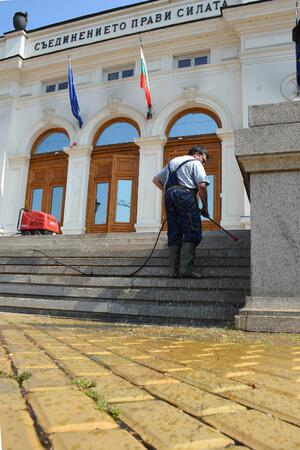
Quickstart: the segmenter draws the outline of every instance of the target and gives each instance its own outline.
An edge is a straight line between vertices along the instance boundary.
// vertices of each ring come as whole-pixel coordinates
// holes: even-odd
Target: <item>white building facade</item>
[[[198,1],[154,0],[76,19],[30,31],[10,31],[0,38],[0,235],[15,234],[19,208],[40,209],[53,214],[61,221],[63,234],[133,231],[159,231],[164,215],[161,192],[152,185],[152,178],[170,158],[185,153],[193,144],[202,144],[208,148],[210,156],[207,172],[211,180],[209,199],[211,215],[227,229],[250,227],[250,208],[234,153],[234,130],[248,126],[248,105],[274,103],[293,98],[296,92],[295,71],[295,51],[291,33],[295,20],[295,3],[290,0],[245,1],[241,0],[214,1],[210,0]],[[148,68],[153,105],[153,117],[147,121],[145,95],[139,86],[140,70],[140,36]],[[81,129],[71,112],[67,84],[68,56],[71,60],[83,124]],[[212,225],[205,223],[203,227],[209,229]]]

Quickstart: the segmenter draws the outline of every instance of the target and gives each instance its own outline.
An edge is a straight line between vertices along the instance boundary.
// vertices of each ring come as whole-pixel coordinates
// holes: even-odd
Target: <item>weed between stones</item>
[[[16,380],[19,385],[23,385],[21,384],[26,380],[30,379],[32,376],[31,372],[26,371],[16,375],[14,374],[9,374],[5,372],[1,371],[0,372],[0,378],[7,378],[11,379]]]
[[[75,385],[78,389],[85,393],[85,395],[92,399],[96,402],[98,410],[102,412],[106,412],[112,416],[113,417],[118,417],[120,413],[119,409],[116,405],[108,406],[105,400],[101,399],[99,399],[97,392],[93,389],[92,388],[96,387],[96,383],[93,381],[86,379],[74,378],[71,382],[71,384]]]

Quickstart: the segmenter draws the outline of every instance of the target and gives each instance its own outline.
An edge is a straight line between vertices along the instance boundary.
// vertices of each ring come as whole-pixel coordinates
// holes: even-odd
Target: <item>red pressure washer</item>
[[[19,232],[23,235],[45,235],[60,234],[60,227],[58,222],[56,218],[49,214],[39,211],[28,210],[24,208],[21,208],[19,214],[17,228]]]

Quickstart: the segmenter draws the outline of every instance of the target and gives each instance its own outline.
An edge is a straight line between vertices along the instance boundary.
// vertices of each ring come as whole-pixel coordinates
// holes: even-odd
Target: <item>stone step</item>
[[[152,246],[155,242],[157,238],[157,233],[112,233],[108,234],[97,234],[75,235],[39,236],[4,236],[0,237],[0,249],[17,248],[60,248],[64,249],[67,247],[71,247],[75,246],[81,249],[89,249],[93,250],[96,247],[107,246],[107,245],[120,247],[120,245],[127,246],[143,246],[148,245]],[[224,245],[237,246],[249,245],[250,239],[250,230],[236,230],[231,232],[238,237],[238,241],[235,242],[224,233],[217,231],[209,231],[203,232],[203,239],[200,246],[208,246],[215,245],[222,248]],[[166,245],[167,241],[166,232],[163,232],[159,239],[159,244]]]
[[[113,249],[106,248],[99,251],[79,251],[78,249],[58,250],[53,251],[49,250],[45,252],[42,250],[19,251],[9,252],[11,253],[4,252],[0,253],[1,258],[16,258],[21,257],[25,258],[27,257],[36,258],[45,256],[60,258],[85,258],[94,259],[108,257],[125,257],[129,258],[142,257],[147,257],[151,254],[151,249],[140,248],[142,249],[125,248]],[[250,253],[250,249],[246,248],[226,248],[226,247],[218,249],[210,248],[212,249],[206,249],[199,247],[196,251],[196,257],[249,257]],[[160,257],[168,258],[168,248],[156,249],[153,254],[153,258]]]
[[[128,276],[141,266],[135,265],[130,265],[130,260],[128,266],[107,264],[103,263],[103,266],[74,266],[69,268],[64,266],[58,265],[0,265],[0,274],[7,274],[11,273],[20,274],[58,275],[62,276],[67,275],[77,276],[78,272],[75,269],[79,270],[87,274],[91,274],[99,276]],[[204,277],[230,277],[234,278],[243,277],[250,277],[250,267],[201,267],[196,265],[199,273]],[[139,271],[136,276],[141,277],[168,277],[168,271],[167,260],[164,266],[158,266],[152,267],[148,265]],[[114,264],[120,264],[117,259]],[[140,265],[143,264],[141,260]]]
[[[185,302],[179,305],[175,302],[143,301],[120,301],[117,299],[109,299],[93,301],[90,299],[76,298],[64,299],[45,296],[25,297],[21,295],[0,295],[0,310],[4,311],[55,314],[67,316],[77,316],[86,317],[90,319],[96,318],[109,320],[116,319],[120,320],[124,322],[129,319],[137,319],[141,322],[161,321],[165,324],[170,323],[190,323],[192,324],[226,322],[231,321],[242,305],[242,300],[237,298],[230,303],[216,302],[204,297],[201,302]]]
[[[113,267],[118,266],[122,267],[131,266],[140,266],[145,263],[147,256],[143,257],[130,257],[132,258],[124,257],[88,258],[61,258],[52,256],[56,261],[47,257],[38,257],[34,258],[28,257],[0,258],[0,266],[13,265],[44,265],[57,265],[57,261],[63,264],[74,266],[111,266]],[[249,267],[250,262],[248,257],[200,257],[196,256],[195,261],[195,266],[204,267],[210,266],[211,267]],[[168,257],[153,257],[147,262],[147,266],[152,267],[159,267],[168,266]]]
[[[176,302],[183,303],[196,301],[201,302],[204,298],[207,301],[229,303],[237,299],[241,300],[247,293],[247,287],[238,289],[233,289],[232,282],[230,288],[221,290],[219,287],[208,289],[205,287],[201,289],[192,289],[168,287],[142,286],[126,286],[122,285],[113,287],[109,284],[104,287],[90,286],[72,286],[45,284],[28,284],[19,282],[10,282],[6,283],[2,282],[0,285],[0,294],[20,294],[30,296],[53,296],[61,298],[66,298],[70,297],[79,298],[92,298],[96,300],[107,299],[155,301],[163,301],[172,303]]]
[[[192,290],[217,289],[245,290],[249,289],[249,277],[235,279],[234,286],[231,278],[221,277],[209,277],[198,279],[185,279],[181,278],[175,279],[168,278],[134,277],[93,277],[78,275],[80,276],[66,276],[31,274],[30,275],[12,274],[0,274],[0,290],[3,285],[16,283],[30,285],[41,285],[59,287],[78,287],[86,289],[94,287],[101,288],[105,287],[114,288],[120,287],[125,288],[144,288],[161,289],[166,288]]]

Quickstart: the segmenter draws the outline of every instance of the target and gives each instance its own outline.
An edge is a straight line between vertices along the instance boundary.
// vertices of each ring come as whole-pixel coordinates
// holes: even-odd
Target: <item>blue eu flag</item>
[[[69,91],[69,94],[72,113],[77,120],[80,128],[81,128],[83,123],[82,119],[80,115],[80,110],[78,102],[74,83],[73,74],[71,64],[69,61],[68,70]]]

